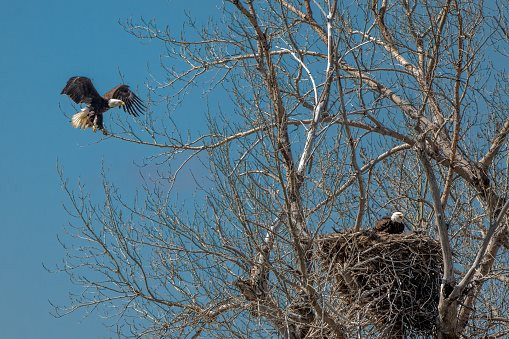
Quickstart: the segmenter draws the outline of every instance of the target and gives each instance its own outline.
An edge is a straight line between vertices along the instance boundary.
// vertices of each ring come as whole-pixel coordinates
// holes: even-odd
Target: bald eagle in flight
[[[67,95],[76,103],[85,103],[86,107],[79,112],[73,115],[71,122],[73,127],[85,129],[92,128],[94,132],[98,129],[107,135],[107,131],[103,127],[103,113],[111,108],[121,106],[124,111],[136,117],[146,109],[141,99],[134,93],[130,90],[128,85],[122,84],[116,86],[101,96],[97,91],[89,78],[81,76],[75,76],[70,78],[61,93]]]
[[[403,220],[403,213],[399,212],[394,212],[391,217],[385,217],[377,221],[375,227],[375,232],[383,232],[391,234],[399,234],[403,232],[405,227]]]

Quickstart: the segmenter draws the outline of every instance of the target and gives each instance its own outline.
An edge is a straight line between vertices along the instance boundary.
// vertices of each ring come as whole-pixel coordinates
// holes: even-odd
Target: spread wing
[[[85,103],[90,104],[94,101],[101,97],[93,85],[91,80],[89,78],[80,76],[75,76],[70,78],[61,93],[69,96],[74,102],[79,103]]]
[[[142,101],[135,93],[130,90],[128,85],[120,84],[104,94],[103,98],[107,100],[112,99],[117,99],[121,100],[126,104],[122,108],[131,115],[136,116],[144,112],[146,108]]]

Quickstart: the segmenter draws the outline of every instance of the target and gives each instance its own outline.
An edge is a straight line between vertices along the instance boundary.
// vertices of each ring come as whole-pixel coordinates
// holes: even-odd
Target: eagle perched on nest
[[[398,234],[403,233],[405,226],[403,222],[403,213],[399,212],[395,212],[389,217],[385,217],[377,221],[374,228],[376,232],[384,232],[390,234]]]

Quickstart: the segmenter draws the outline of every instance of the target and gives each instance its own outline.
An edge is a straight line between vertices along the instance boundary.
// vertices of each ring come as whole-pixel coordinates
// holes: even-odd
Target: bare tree
[[[57,315],[82,308],[112,316],[120,334],[180,337],[218,336],[255,337],[280,336],[285,338],[374,336],[382,335],[357,308],[357,322],[344,315],[345,307],[329,296],[335,279],[318,273],[313,248],[322,235],[336,231],[369,229],[382,212],[404,211],[412,229],[439,240],[441,255],[441,283],[434,336],[445,338],[484,336],[503,337],[509,334],[508,245],[509,172],[506,138],[509,131],[506,64],[508,36],[506,1],[413,0],[379,0],[346,2],[334,0],[225,0],[223,17],[201,29],[190,24],[179,36],[150,22],[126,23],[125,28],[138,38],[158,40],[168,52],[161,65],[167,78],[149,83],[152,96],[170,104],[185,99],[190,86],[200,86],[212,94],[218,87],[227,91],[231,103],[210,114],[208,134],[183,133],[167,123],[171,116],[154,113],[139,122],[144,132],[125,121],[119,121],[108,137],[161,150],[154,163],[161,177],[143,187],[144,191],[134,202],[123,200],[105,176],[103,203],[92,202],[82,189],[73,189],[64,178],[63,186],[69,197],[70,231],[77,238],[64,240],[68,254],[63,268],[83,290],[66,308],[56,307]],[[173,183],[191,159],[199,159],[207,169],[208,183],[200,183],[195,203],[184,205],[171,197]]]

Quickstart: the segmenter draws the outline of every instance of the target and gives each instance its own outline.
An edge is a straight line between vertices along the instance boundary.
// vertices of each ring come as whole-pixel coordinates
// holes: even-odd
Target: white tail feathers
[[[89,114],[88,110],[83,110],[73,115],[71,122],[72,126],[75,128],[80,128],[84,129],[88,128],[93,127],[93,123],[89,120]]]

